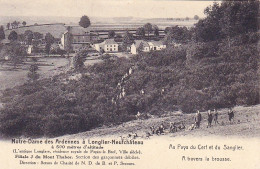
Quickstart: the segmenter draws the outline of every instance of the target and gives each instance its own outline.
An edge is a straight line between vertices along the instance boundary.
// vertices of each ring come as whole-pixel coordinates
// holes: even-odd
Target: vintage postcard
[[[85,168],[138,169],[260,169],[260,154],[259,45],[259,0],[236,1],[232,0],[215,1],[173,0],[0,0],[0,169],[81,169]]]

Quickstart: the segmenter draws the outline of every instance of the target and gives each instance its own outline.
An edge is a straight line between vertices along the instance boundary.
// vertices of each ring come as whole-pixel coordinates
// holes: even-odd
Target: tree
[[[17,25],[17,29],[19,27],[20,23],[18,20]]]
[[[144,50],[144,46],[143,42],[141,42],[137,49],[138,54],[142,54],[143,50]]]
[[[153,25],[154,36],[158,37],[159,35],[159,29],[157,25]]]
[[[223,35],[221,31],[221,28],[220,19],[222,16],[222,9],[221,9],[219,4],[218,3],[214,3],[212,6],[208,7],[204,10],[205,15],[207,15],[207,17],[198,21],[199,22],[195,25],[194,32],[195,38],[197,41],[204,42],[213,41],[221,38]]]
[[[45,36],[46,45],[45,46],[45,50],[48,55],[49,55],[50,51],[51,45],[54,43],[55,39],[50,33],[47,33]]]
[[[87,56],[87,50],[81,50],[83,51],[79,51],[73,58],[73,65],[75,70],[80,71],[83,69],[84,65],[85,56]]]
[[[11,25],[9,24],[11,23],[7,23],[7,29],[9,30]]]
[[[35,40],[39,40],[43,38],[43,34],[42,34],[38,32],[33,32],[33,39]]]
[[[115,41],[118,42],[122,42],[122,35],[118,34],[116,34],[114,38]]]
[[[18,28],[18,27],[20,23],[21,22],[17,22],[16,19],[12,24],[12,28]]]
[[[172,32],[172,27],[166,27],[164,31],[165,33],[166,34]]]
[[[188,21],[188,20],[191,18],[187,17],[184,19]]]
[[[34,33],[30,30],[26,30],[24,34],[26,41],[27,44],[30,45],[32,44],[33,34]]]
[[[29,71],[27,75],[27,76],[29,80],[29,81],[34,82],[38,80],[39,79],[39,75],[37,71],[39,70],[39,68],[37,64],[35,63],[34,63],[29,67]]]
[[[41,43],[41,39],[43,38],[43,34],[42,34],[38,32],[33,32],[33,39],[32,44],[35,48],[36,47]]]
[[[27,22],[26,24],[26,21],[23,21],[22,24],[24,26],[26,26]]]
[[[114,38],[115,36],[115,31],[111,30],[108,32],[108,38]]]
[[[18,34],[14,31],[13,31],[9,34],[8,39],[12,41],[13,41],[17,40],[18,36]]]
[[[259,13],[258,15],[259,7],[259,1],[234,1],[227,1],[222,4],[219,8],[223,15],[219,18],[220,22],[223,34],[228,37],[232,37],[242,33],[254,32],[258,30],[258,19]],[[214,14],[213,11],[209,11],[208,14],[210,15]],[[214,8],[210,9],[214,10]]]
[[[55,38],[51,35],[53,34],[48,33],[45,35],[45,39],[46,43],[51,44],[53,44],[55,42]]]
[[[126,31],[126,32],[123,38],[123,47],[125,51],[129,45],[130,46],[134,41],[133,35],[130,33],[128,32],[130,31]]]
[[[46,43],[45,47],[45,51],[49,57],[50,50],[51,48],[51,44],[50,43]]]
[[[223,38],[227,38],[227,41],[230,41],[230,38],[243,33],[254,32],[258,30],[258,21],[259,1],[226,1],[220,4],[215,2],[212,6],[207,7],[204,12],[207,17],[203,19],[199,20],[195,27],[195,39],[198,41],[204,41],[204,42],[222,39]],[[229,45],[230,47],[230,42]]]
[[[191,31],[189,30],[185,27],[173,26],[175,27],[168,27],[165,29],[166,35],[164,38],[164,42],[165,40],[166,44],[168,44],[172,43],[174,41],[178,43],[187,43],[190,39],[191,41]]]
[[[1,40],[5,39],[5,35],[4,28],[2,25],[0,28],[0,40]]]
[[[195,20],[199,20],[199,16],[197,15],[195,15],[194,18]]]
[[[81,17],[79,24],[81,27],[86,28],[90,26],[91,24],[90,20],[88,16],[85,15]]]
[[[172,33],[169,32],[168,31],[163,39],[164,44],[168,45],[167,46],[173,42],[174,42],[173,36]]]
[[[137,36],[142,38],[145,37],[145,31],[144,27],[141,27],[136,30],[136,34]]]
[[[10,61],[13,65],[15,69],[16,65],[23,62],[23,58],[27,55],[26,48],[16,41],[12,41],[9,45],[4,46],[2,50],[4,56],[8,56],[10,57]]]
[[[64,49],[67,53],[67,54],[69,58],[69,55],[72,51],[73,50],[72,45],[72,43],[73,37],[71,33],[71,28],[69,25],[67,28],[68,33],[67,31],[67,33],[65,39],[66,37],[65,41],[65,45]]]
[[[21,42],[25,42],[26,40],[26,38],[24,34],[19,34],[18,37],[18,41]]]
[[[148,38],[150,38],[150,34],[153,29],[153,27],[151,23],[146,23],[144,26],[145,31],[148,33]]]

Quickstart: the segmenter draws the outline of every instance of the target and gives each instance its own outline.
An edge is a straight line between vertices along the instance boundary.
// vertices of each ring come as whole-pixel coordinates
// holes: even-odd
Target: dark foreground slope
[[[137,133],[138,138],[146,138],[146,133],[150,131],[150,126],[159,126],[162,122],[166,126],[165,135],[155,135],[149,137],[152,139],[155,137],[161,137],[165,136],[172,137],[180,137],[186,136],[190,137],[213,136],[229,137],[250,138],[260,138],[260,105],[245,107],[240,106],[234,108],[235,114],[235,118],[234,123],[229,123],[227,113],[228,109],[223,109],[219,111],[219,120],[220,124],[213,123],[213,125],[211,128],[207,128],[207,122],[206,118],[207,116],[206,112],[202,112],[203,119],[202,124],[200,129],[188,130],[187,129],[194,121],[193,120],[194,115],[190,114],[180,114],[177,112],[168,114],[164,117],[157,117],[145,120],[136,120],[129,122],[124,123],[120,125],[112,127],[103,127],[95,129],[89,131],[76,134],[62,136],[62,138],[75,139],[83,139],[97,137],[107,137],[120,138],[120,136],[127,138],[129,134]],[[169,133],[169,122],[179,122],[183,120],[186,127],[185,130],[179,130],[174,133]]]

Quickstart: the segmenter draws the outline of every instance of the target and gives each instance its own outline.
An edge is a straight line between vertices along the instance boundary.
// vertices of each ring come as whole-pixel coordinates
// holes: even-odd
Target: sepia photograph
[[[52,168],[80,166],[107,167],[151,168],[160,166],[159,162],[147,162],[146,158],[156,159],[156,156],[176,157],[175,169],[183,165],[193,167],[206,166],[207,160],[215,169],[218,163],[237,169],[241,167],[256,169],[260,168],[256,161],[260,159],[259,148],[251,148],[260,144],[260,140],[259,59],[259,0],[243,0],[239,1],[229,0],[216,1],[174,0],[24,0],[0,0],[0,147],[10,147],[2,151],[0,156],[11,153],[10,157],[6,156],[6,169],[13,169],[10,164],[14,161],[21,167],[43,168],[47,166]],[[67,161],[81,159],[102,159],[101,154],[130,154],[120,161],[118,156],[105,156],[103,161]],[[200,158],[199,153],[214,150],[214,156],[207,158],[205,152]],[[129,150],[115,150],[121,146],[134,146]],[[41,145],[41,150],[31,149],[27,146]],[[85,144],[89,152],[81,152]],[[154,154],[150,156],[146,153],[151,151],[152,146]],[[101,150],[102,145],[110,148]],[[246,158],[248,162],[238,161]],[[169,161],[170,157],[162,160]],[[70,151],[77,148],[77,152]],[[168,152],[163,154],[164,148]],[[155,148],[159,144],[161,148]]]

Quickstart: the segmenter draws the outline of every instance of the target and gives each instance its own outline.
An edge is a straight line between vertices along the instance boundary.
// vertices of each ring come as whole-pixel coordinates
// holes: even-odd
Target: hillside
[[[29,26],[21,27],[14,29],[9,30],[5,30],[5,34],[7,38],[12,30],[17,32],[17,34],[22,34],[27,30],[31,30],[33,32],[38,32],[44,35],[47,33],[51,33],[55,38],[61,38],[62,32],[63,34],[66,30],[66,28],[64,24],[45,24],[41,25],[33,25]]]
[[[193,29],[171,27],[165,39],[167,46],[165,50],[145,52],[141,48],[138,55],[128,58],[105,55],[102,62],[85,67],[83,63],[86,56],[87,50],[83,50],[77,53],[74,59],[75,69],[69,72],[49,78],[27,83],[9,90],[3,91],[3,95],[0,99],[5,105],[0,114],[0,133],[7,136],[54,137],[87,131],[104,126],[116,126],[136,119],[136,115],[140,113],[147,117],[155,116],[160,117],[165,116],[169,112],[178,111],[188,115],[181,117],[183,121],[197,111],[218,110],[240,106],[251,106],[260,104],[259,93],[259,52],[257,46],[259,38],[257,21],[259,2],[226,2],[214,5],[206,9],[207,17],[200,20]],[[246,134],[251,131],[239,128],[239,132]],[[176,39],[181,40],[181,45],[173,45]],[[243,123],[247,121],[241,113]],[[231,17],[235,13],[238,17]]]
[[[56,136],[81,132],[89,130],[97,127],[111,125],[116,125],[135,119],[135,115],[139,112],[156,116],[163,116],[165,113],[179,110],[185,113],[192,113],[198,110],[205,111],[209,109],[218,109],[230,107],[237,105],[254,105],[259,103],[257,72],[256,45],[249,41],[247,45],[236,44],[232,48],[240,54],[249,56],[243,58],[235,56],[231,53],[223,55],[222,51],[219,56],[205,58],[195,58],[210,50],[214,49],[208,44],[191,44],[191,47],[185,46],[169,48],[163,51],[142,54],[129,59],[123,58],[111,58],[83,69],[79,72],[75,71],[48,79],[43,79],[36,83],[28,83],[11,90],[4,91],[1,101],[6,104],[6,108],[1,111],[0,118],[1,123],[0,128],[3,133],[13,136],[21,135],[32,136]],[[70,80],[70,75],[79,76],[76,74],[81,74],[79,80]],[[125,75],[130,69],[134,69],[131,74]],[[224,49],[225,44],[221,44],[220,50]],[[194,57],[190,58],[190,52]],[[197,45],[201,48],[197,50]],[[122,92],[126,92],[123,97]]]
[[[162,122],[166,127],[166,135],[154,135],[149,138],[152,139],[158,137],[186,137],[184,136],[193,137],[212,136],[231,137],[250,138],[255,137],[260,138],[260,105],[255,106],[245,107],[240,106],[234,108],[235,114],[235,119],[234,123],[229,123],[228,118],[227,111],[229,110],[225,109],[219,110],[219,124],[213,124],[212,128],[207,128],[207,116],[206,112],[202,112],[203,121],[200,129],[188,130],[187,129],[194,121],[194,114],[181,114],[177,112],[170,113],[164,117],[156,117],[144,120],[136,120],[119,125],[111,127],[105,126],[89,131],[71,135],[65,135],[60,138],[73,139],[78,139],[102,137],[109,137],[118,138],[121,136],[126,137],[130,134],[137,133],[138,136],[145,138],[147,132],[150,132],[150,126],[159,126]],[[175,133],[169,133],[169,122],[179,122],[183,120],[186,127],[186,130],[179,130]]]

